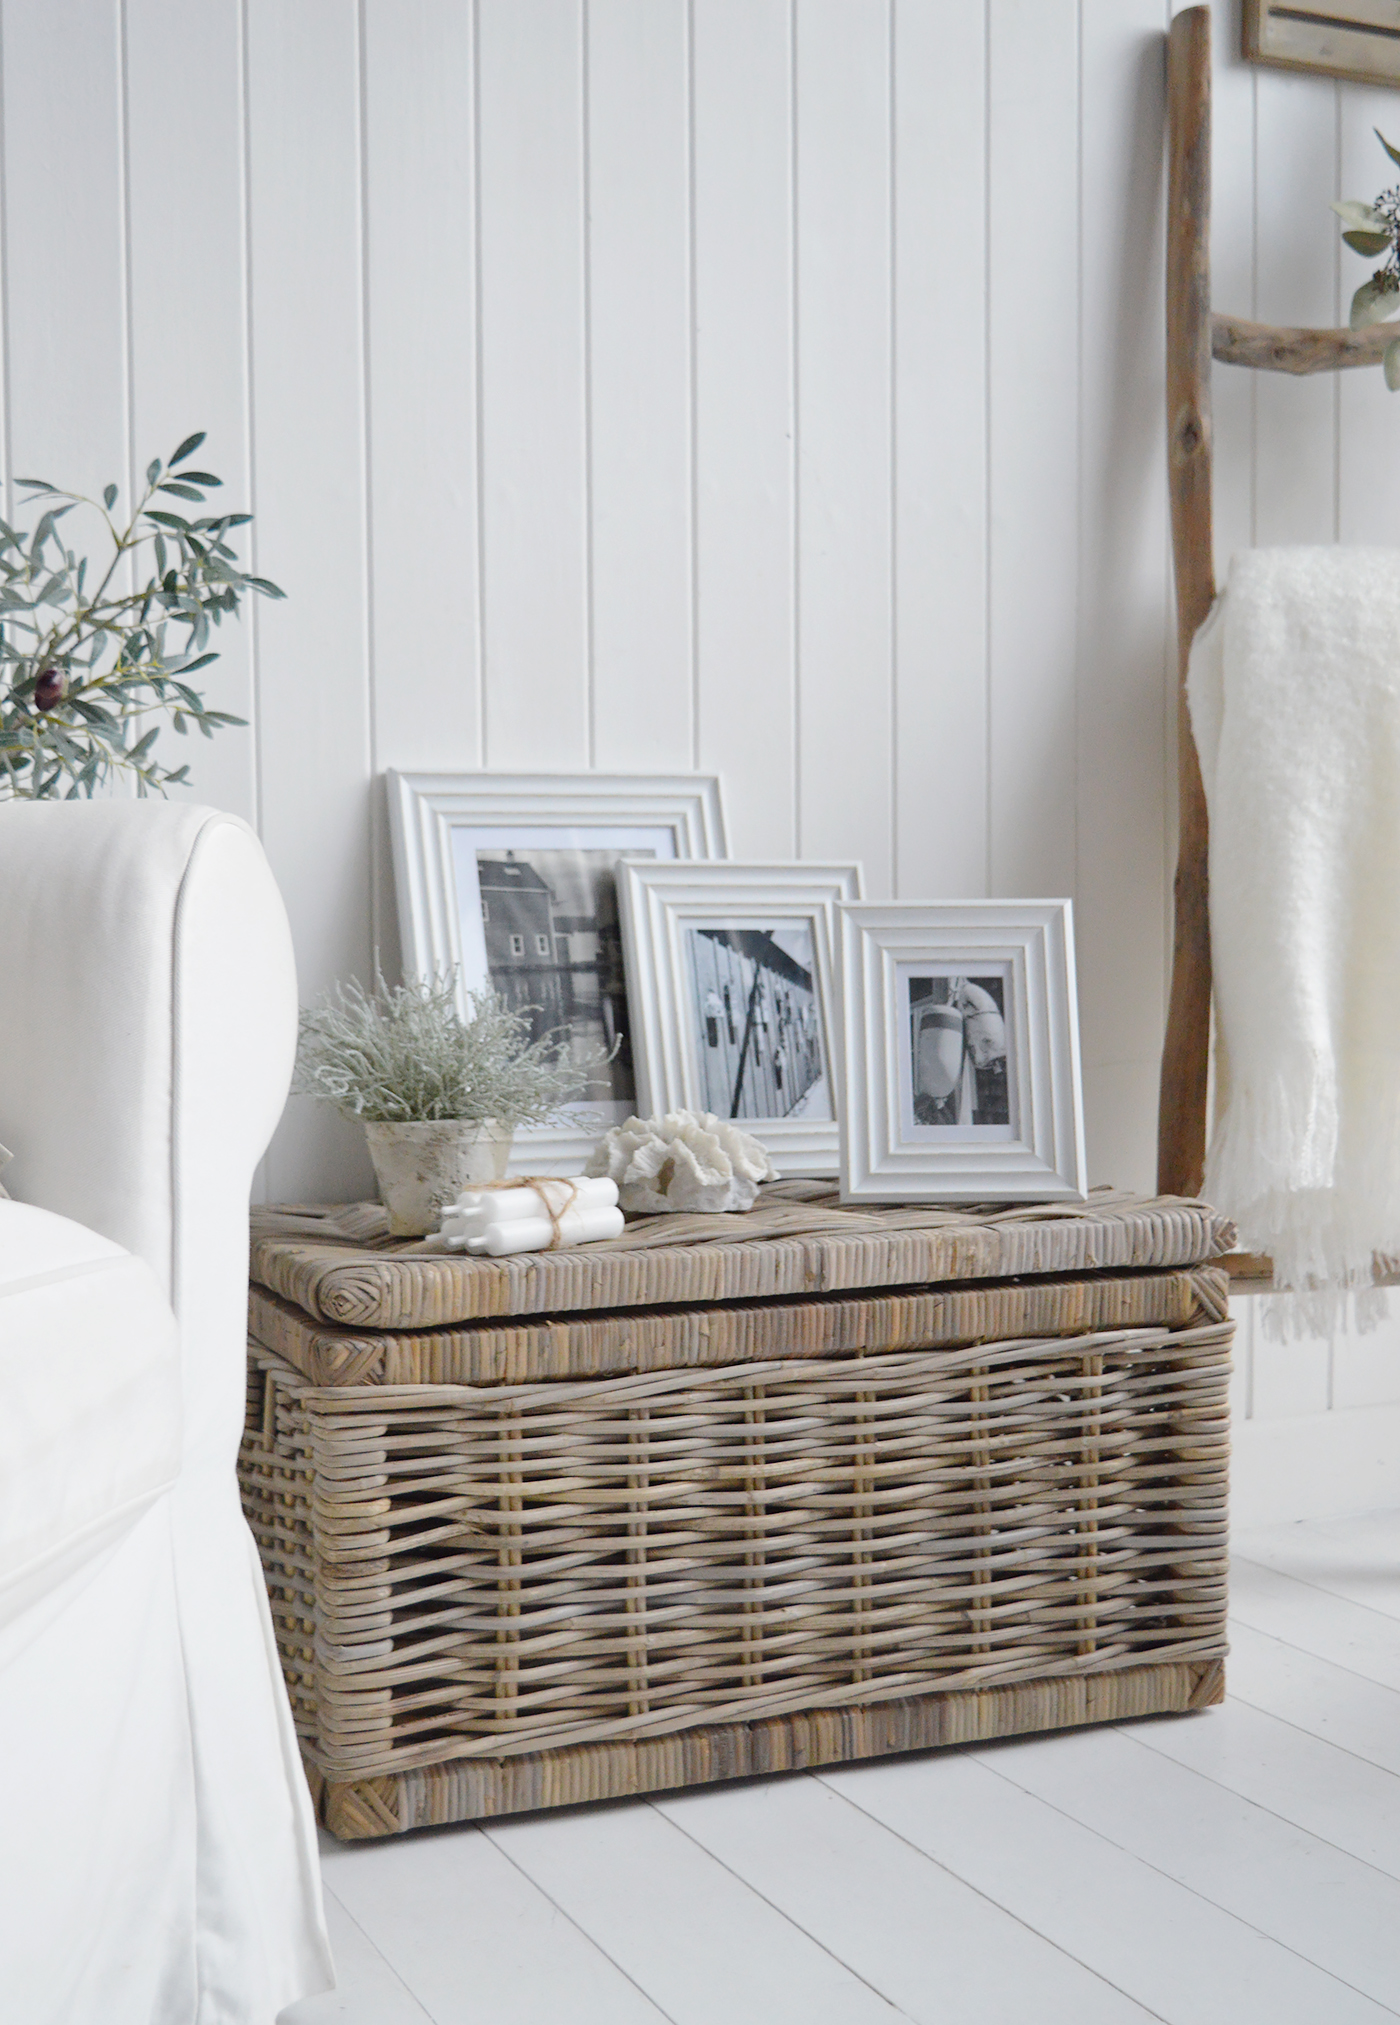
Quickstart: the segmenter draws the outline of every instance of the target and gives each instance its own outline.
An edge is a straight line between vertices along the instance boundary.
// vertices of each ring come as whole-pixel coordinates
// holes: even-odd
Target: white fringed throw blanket
[[[1210,819],[1210,905],[1217,1025],[1217,1106],[1205,1180],[1206,1198],[1237,1221],[1244,1247],[1273,1255],[1277,1286],[1329,1295],[1371,1284],[1373,1254],[1400,1256],[1400,551],[1335,548],[1258,550],[1236,556],[1224,594],[1193,645],[1187,689]]]

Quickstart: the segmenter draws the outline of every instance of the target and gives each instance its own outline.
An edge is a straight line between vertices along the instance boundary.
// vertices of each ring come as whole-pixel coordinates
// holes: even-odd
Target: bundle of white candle
[[[432,1243],[445,1248],[493,1256],[594,1242],[619,1236],[625,1226],[616,1185],[610,1178],[534,1179],[529,1185],[465,1191],[442,1212],[441,1229]]]

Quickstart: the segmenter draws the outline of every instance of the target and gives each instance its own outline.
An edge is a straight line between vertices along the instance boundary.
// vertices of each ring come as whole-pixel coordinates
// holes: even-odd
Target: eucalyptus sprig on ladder
[[[1349,199],[1333,203],[1332,208],[1344,222],[1343,241],[1355,252],[1371,259],[1383,254],[1382,263],[1353,295],[1349,323],[1353,331],[1389,321],[1400,309],[1400,185],[1380,194],[1369,204]],[[1392,392],[1400,388],[1400,334],[1387,345],[1383,358],[1384,378]],[[1392,161],[1400,165],[1400,152],[1375,130],[1379,142]]]
[[[164,768],[152,751],[166,718],[181,735],[192,725],[205,735],[245,720],[207,707],[189,678],[218,658],[209,628],[238,613],[245,593],[282,598],[277,584],[242,571],[227,536],[253,516],[234,512],[188,518],[165,501],[203,503],[221,479],[189,464],[206,438],[202,431],[184,439],[167,463],[152,461],[133,511],[124,522],[114,518],[120,490],[110,483],[98,501],[38,479],[17,479],[31,505],[46,504],[31,532],[21,532],[0,518],[0,799],[90,796],[111,775],[126,775],[141,796],[187,780],[189,767]],[[112,553],[97,568],[67,545],[59,523],[80,507],[100,516]],[[123,588],[143,574],[134,564],[144,550],[155,569],[138,588]]]

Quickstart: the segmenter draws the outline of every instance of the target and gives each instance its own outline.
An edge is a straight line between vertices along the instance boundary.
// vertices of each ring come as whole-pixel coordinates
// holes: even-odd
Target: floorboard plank
[[[1233,1549],[1244,1558],[1266,1565],[1361,1605],[1400,1619],[1400,1512],[1378,1512],[1354,1518],[1310,1522],[1244,1531],[1233,1537]]]
[[[1127,1735],[1108,1730],[1064,1736],[974,1755],[1016,1785],[1385,2006],[1400,1998],[1400,1882]]]
[[[1000,1771],[974,1756],[957,1753],[853,1768],[823,1775],[824,1782],[996,1901],[1029,1926],[1173,2025],[1375,2025],[1395,2015],[1252,1927],[1016,1786],[1011,1768],[1021,1745],[1007,1745],[995,1754]]]
[[[1278,1718],[1239,1701],[1230,1702],[1190,1720],[1150,1721],[1124,1727],[1121,1733],[1400,1880],[1400,1779]]]
[[[1227,1692],[1240,1701],[1262,1709],[1389,1772],[1400,1774],[1400,1694],[1336,1664],[1237,1623],[1232,1629],[1230,1658],[1227,1664]]]
[[[680,2025],[889,2025],[900,2025],[902,2013],[648,1804],[638,1803],[493,1825],[488,1834]]]
[[[1361,1605],[1261,1564],[1237,1557],[1232,1560],[1230,1583],[1230,1620],[1338,1664],[1385,1687],[1400,1691],[1400,1619],[1371,1607]]]
[[[656,1803],[660,1812],[873,1984],[918,2025],[1025,2025],[1028,1992],[1035,1991],[1035,2025],[1143,2025],[1154,2016],[818,1780],[779,1779],[722,1791],[696,1792]]]
[[[326,1913],[338,1984],[332,1991],[299,2002],[280,2011],[276,2025],[437,2025],[408,1987],[330,1890],[326,1894]]]
[[[465,1827],[339,1848],[323,1860],[328,1883],[438,2025],[625,2025],[659,2025],[666,2016],[478,1828]]]

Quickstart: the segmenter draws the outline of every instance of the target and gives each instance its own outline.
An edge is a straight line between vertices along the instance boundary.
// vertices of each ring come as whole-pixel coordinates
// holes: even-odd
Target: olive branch
[[[109,483],[99,501],[39,479],[18,479],[31,505],[48,502],[32,532],[20,532],[0,518],[0,799],[89,795],[114,773],[130,776],[140,796],[188,780],[188,764],[165,769],[152,753],[163,723],[145,724],[154,711],[183,736],[192,724],[206,737],[243,719],[207,707],[188,679],[218,658],[209,629],[237,613],[246,592],[280,599],[284,594],[273,582],[241,571],[227,535],[253,518],[238,512],[188,518],[157,498],[203,503],[221,479],[188,464],[206,438],[203,431],[185,438],[165,465],[157,459],[147,467],[144,487],[125,525],[113,518],[120,490]],[[90,560],[67,547],[60,523],[78,508],[99,515],[113,551],[92,589]],[[137,590],[121,590],[122,568],[149,548],[155,570]]]

